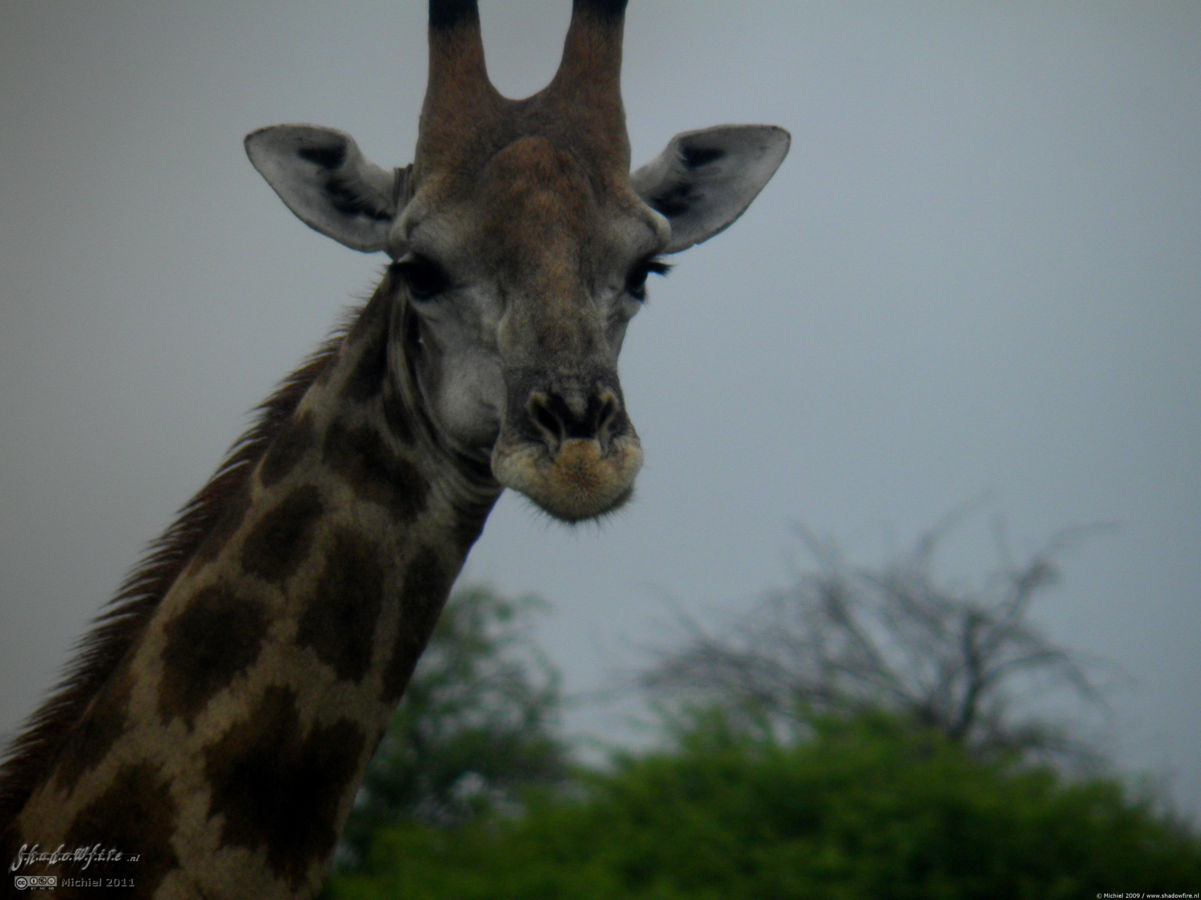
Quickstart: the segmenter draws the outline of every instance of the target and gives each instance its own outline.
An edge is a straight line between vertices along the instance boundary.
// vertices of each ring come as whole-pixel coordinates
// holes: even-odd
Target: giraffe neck
[[[406,378],[387,277],[357,321],[259,455],[163,596],[148,613],[57,751],[57,759],[31,793],[5,843],[52,850],[99,845],[124,853],[127,863],[109,865],[105,875],[134,878],[139,896],[309,896],[319,886],[360,780],[438,618],[447,593],[500,490],[484,469],[441,447]],[[59,864],[53,874],[77,874]]]

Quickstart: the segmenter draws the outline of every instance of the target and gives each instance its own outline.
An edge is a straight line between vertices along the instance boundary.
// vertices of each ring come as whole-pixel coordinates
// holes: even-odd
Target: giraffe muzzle
[[[492,471],[502,485],[523,493],[552,516],[570,522],[592,518],[616,509],[632,495],[634,481],[643,461],[641,444],[625,410],[615,379],[590,379],[584,382],[558,379],[514,378],[502,430],[492,453]]]

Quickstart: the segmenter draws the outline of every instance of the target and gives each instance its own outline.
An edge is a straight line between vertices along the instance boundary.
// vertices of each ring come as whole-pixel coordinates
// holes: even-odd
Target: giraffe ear
[[[773,175],[787,153],[790,141],[788,132],[776,126],[718,126],[677,135],[656,159],[635,171],[631,177],[632,186],[645,202],[668,219],[672,229],[671,240],[664,252],[674,253],[701,242],[725,229],[742,214]]]
[[[384,250],[392,223],[407,197],[407,169],[390,170],[382,168],[365,158],[352,138],[341,131],[305,125],[277,125],[258,130],[245,137],[245,148],[251,162],[288,207],[307,225],[349,247],[366,252]]]

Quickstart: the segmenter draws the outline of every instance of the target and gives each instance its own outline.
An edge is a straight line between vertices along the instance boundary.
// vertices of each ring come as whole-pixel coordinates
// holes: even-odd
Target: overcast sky
[[[792,153],[767,189],[733,229],[681,256],[633,325],[622,360],[623,386],[648,459],[634,504],[604,525],[565,529],[506,496],[469,561],[464,578],[553,602],[537,636],[575,693],[589,690],[663,632],[669,602],[707,620],[745,606],[806,562],[789,530],[796,521],[839,542],[853,561],[876,563],[971,497],[990,498],[945,548],[946,571],[965,579],[996,564],[990,523],[1002,518],[1016,556],[1035,549],[1065,525],[1117,522],[1063,557],[1062,587],[1044,596],[1034,616],[1057,641],[1116,662],[1130,675],[1103,738],[1122,768],[1169,782],[1180,804],[1201,811],[1201,211],[1201,3],[836,3],[631,0],[623,88],[636,162],[651,158],[675,132],[726,122],[774,122],[793,132]],[[241,136],[259,126],[293,120],[343,128],[383,165],[409,162],[425,77],[424,3],[110,0],[8,0],[0,45],[0,733],[11,732],[50,684],[89,620],[176,508],[203,483],[256,404],[327,332],[347,303],[370,290],[382,264],[319,237],[292,217],[244,159]],[[570,10],[567,1],[482,4],[492,78],[510,96],[532,94],[553,74]],[[611,713],[592,708],[572,717],[573,728],[615,734]]]

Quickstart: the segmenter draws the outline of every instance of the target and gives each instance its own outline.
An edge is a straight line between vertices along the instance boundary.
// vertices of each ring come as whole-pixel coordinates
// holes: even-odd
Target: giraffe
[[[5,889],[26,878],[58,877],[57,897],[89,896],[100,885],[121,896],[164,898],[308,897],[318,890],[359,783],[466,557],[502,489],[511,488],[565,523],[600,517],[628,500],[643,454],[617,379],[617,359],[628,323],[645,299],[647,277],[667,269],[661,258],[708,239],[739,217],[777,169],[788,149],[788,133],[772,126],[725,126],[677,135],[654,161],[632,172],[619,85],[625,0],[575,0],[559,69],[547,87],[525,100],[504,99],[488,81],[475,0],[430,0],[429,71],[413,163],[391,170],[370,162],[346,133],[307,125],[272,126],[245,138],[250,161],[293,213],[311,227],[353,249],[387,254],[386,272],[368,302],[260,407],[258,420],[130,576],[82,645],[80,657],[10,750],[0,781],[0,851],[9,862]]]

